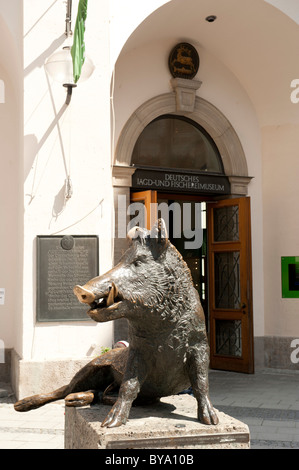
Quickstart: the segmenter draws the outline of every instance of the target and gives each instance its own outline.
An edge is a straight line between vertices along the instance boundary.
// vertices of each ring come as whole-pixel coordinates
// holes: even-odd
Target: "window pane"
[[[217,148],[215,144],[208,134],[199,126],[191,121],[182,118],[164,117],[152,121],[142,132],[137,141],[133,152],[132,163],[137,166],[150,166],[164,168],[175,168],[197,170],[197,171],[223,173],[222,162]]]
[[[230,356],[241,357],[242,355],[242,347],[241,324],[241,320],[216,320],[216,354],[226,355]]]
[[[234,309],[240,309],[240,252],[221,252],[219,253],[215,253],[214,257],[215,263],[215,308]]]
[[[239,241],[239,210],[238,206],[229,206],[221,208],[214,209],[214,242],[231,241]]]

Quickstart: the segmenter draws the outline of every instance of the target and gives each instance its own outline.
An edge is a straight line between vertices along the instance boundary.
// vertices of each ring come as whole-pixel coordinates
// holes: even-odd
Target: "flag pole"
[[[66,22],[65,29],[65,35],[68,37],[72,35],[71,23],[72,17],[72,0],[67,0],[66,13],[66,17],[65,24]]]

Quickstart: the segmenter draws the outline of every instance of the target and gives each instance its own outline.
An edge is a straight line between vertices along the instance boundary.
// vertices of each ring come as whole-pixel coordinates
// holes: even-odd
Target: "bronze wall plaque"
[[[196,49],[190,44],[186,43],[178,43],[172,50],[169,56],[169,60],[168,62],[170,71],[173,77],[176,78],[193,79],[197,73],[199,68],[200,59]]]
[[[97,236],[83,236],[75,235],[73,236],[37,236],[37,321],[41,322],[85,320],[90,320],[86,313],[86,307],[79,303],[73,292],[74,285],[83,284],[92,277],[98,276],[99,272],[99,241]]]

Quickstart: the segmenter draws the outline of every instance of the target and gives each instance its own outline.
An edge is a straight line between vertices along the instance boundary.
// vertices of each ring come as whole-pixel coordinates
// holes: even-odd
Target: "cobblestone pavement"
[[[251,449],[299,449],[299,371],[284,371],[271,369],[258,371],[251,375],[220,371],[210,371],[210,396],[213,404],[217,409],[238,419],[247,424],[250,431]],[[0,383],[0,449],[64,449],[64,401],[55,402],[27,413],[18,413],[12,408],[15,398],[10,388],[7,384]]]
[[[0,449],[64,449],[64,401],[49,404],[41,408],[25,413],[16,412],[13,407],[13,404],[16,400],[10,387],[6,384],[0,383]]]
[[[250,432],[251,449],[299,449],[299,371],[289,371],[266,369],[249,375],[220,371],[210,371],[210,396],[214,406],[218,409],[240,420],[248,425]]]

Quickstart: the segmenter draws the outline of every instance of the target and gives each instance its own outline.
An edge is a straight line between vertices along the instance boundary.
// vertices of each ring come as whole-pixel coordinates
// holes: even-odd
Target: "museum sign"
[[[190,193],[212,195],[226,195],[230,194],[230,185],[227,177],[223,175],[186,172],[182,172],[174,170],[146,169],[137,168],[132,178],[132,189],[148,189],[161,191]]]

